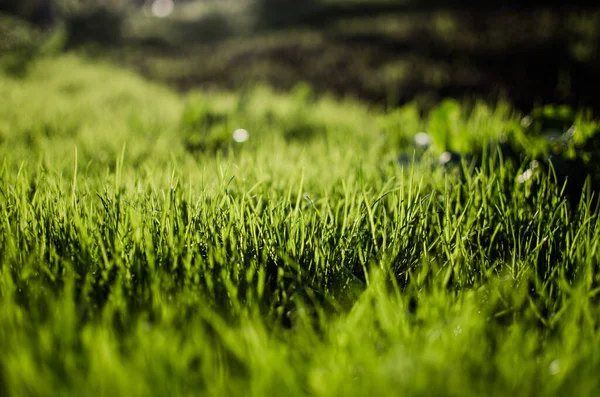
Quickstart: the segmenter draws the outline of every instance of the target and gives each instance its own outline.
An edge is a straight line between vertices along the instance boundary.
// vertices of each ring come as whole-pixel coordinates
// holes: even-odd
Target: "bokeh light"
[[[249,133],[247,130],[243,129],[238,129],[233,132],[233,138],[235,142],[241,143],[246,142],[249,138]]]
[[[173,12],[174,8],[174,0],[155,0],[152,5],[151,9],[152,15],[156,17],[163,18],[169,16]]]

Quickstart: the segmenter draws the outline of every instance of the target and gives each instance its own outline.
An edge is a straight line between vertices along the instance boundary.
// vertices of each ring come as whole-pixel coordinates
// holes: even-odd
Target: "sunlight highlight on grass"
[[[447,102],[423,119],[414,105],[386,111],[356,102],[315,97],[305,85],[286,95],[261,87],[234,94],[194,92],[182,97],[127,72],[68,56],[38,61],[23,79],[1,75],[0,153],[0,395],[44,395],[238,395],[333,396],[395,395],[526,396],[594,395],[600,391],[599,223],[597,197],[587,186],[574,200],[557,180],[558,173],[541,162],[534,167],[532,152],[505,157],[504,145],[528,142],[527,149],[554,150],[554,146],[522,135],[521,116],[505,104],[491,107]],[[591,134],[599,124],[583,116],[576,116],[576,133]],[[447,153],[455,159],[442,166],[438,157]]]

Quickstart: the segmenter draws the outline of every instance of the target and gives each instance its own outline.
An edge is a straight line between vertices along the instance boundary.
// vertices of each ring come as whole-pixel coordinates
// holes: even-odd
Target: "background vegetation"
[[[165,19],[151,18],[135,8],[62,8],[56,23],[34,27],[22,19],[4,15],[0,21],[0,349],[0,396],[74,395],[304,395],[525,396],[594,395],[600,391],[599,223],[598,204],[599,124],[592,110],[550,103],[557,88],[549,86],[519,101],[515,91],[505,91],[508,101],[461,88],[456,99],[436,100],[453,92],[444,90],[444,83],[415,90],[414,101],[396,105],[411,95],[377,69],[390,62],[389,73],[427,73],[437,50],[448,49],[449,58],[486,50],[497,61],[519,42],[535,48],[587,28],[583,41],[596,34],[594,12],[535,10],[474,14],[470,10],[429,10],[417,14],[351,16],[349,11],[365,4],[315,3],[302,20],[270,25],[243,7],[217,8],[190,2]],[[507,41],[487,41],[501,23],[523,17],[545,17],[539,36],[502,35]],[[101,14],[122,26],[109,41],[88,20]],[[564,87],[566,102],[592,104],[578,82]],[[435,37],[423,58],[392,46],[423,41]],[[594,65],[595,49],[586,61],[545,64],[543,71],[568,70],[573,65]],[[537,81],[537,74],[504,61],[494,67]],[[365,62],[356,71],[360,84],[341,89],[353,63]],[[353,87],[381,83],[381,97],[369,97]],[[482,30],[457,23],[472,15],[484,15]],[[335,8],[345,18],[333,24],[327,13]],[[574,41],[557,45],[576,58]],[[571,30],[555,32],[569,17],[576,21]],[[299,78],[320,60],[311,79]],[[269,54],[245,60],[240,53]],[[187,89],[180,93],[159,82]],[[388,40],[393,51],[377,47]],[[158,80],[150,83],[135,71]],[[302,64],[302,54],[314,54]]]
[[[106,0],[101,2],[78,0],[47,1],[29,0],[4,8],[28,16],[42,26],[62,26],[67,35],[67,45],[135,69],[148,77],[165,82],[181,90],[188,90],[195,87],[237,90],[260,81],[287,92],[302,80],[311,84],[318,92],[357,97],[372,103],[396,105],[416,100],[422,108],[430,108],[446,97],[495,100],[502,96],[526,113],[536,106],[550,103],[599,108],[594,82],[600,65],[598,52],[600,11],[586,2],[571,2],[561,5],[546,1],[477,3],[470,1],[360,1],[316,0],[291,2],[283,0],[176,1],[174,11],[166,18],[157,18],[151,13],[153,1]]]

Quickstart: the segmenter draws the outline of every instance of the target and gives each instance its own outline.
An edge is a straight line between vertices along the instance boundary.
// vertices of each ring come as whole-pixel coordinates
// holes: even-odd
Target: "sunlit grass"
[[[191,94],[183,98],[128,73],[66,57],[37,62],[24,80],[1,76],[0,137],[0,394],[5,395],[367,395],[592,395],[599,392],[600,358],[598,248],[600,233],[595,196],[584,194],[578,206],[571,206],[552,172],[535,171],[527,180],[518,181],[533,154],[525,151],[520,158],[504,158],[496,142],[521,120],[507,105],[463,107],[449,100],[426,119],[412,106],[390,111],[316,96],[304,85],[285,96],[262,87],[234,94]],[[476,156],[455,166],[442,168],[434,160],[446,149]],[[409,149],[415,133],[429,131],[434,146],[423,154]],[[418,162],[398,163],[398,154],[407,149]],[[596,124],[582,117],[576,126],[587,132]],[[236,143],[236,130],[246,130],[246,141]]]

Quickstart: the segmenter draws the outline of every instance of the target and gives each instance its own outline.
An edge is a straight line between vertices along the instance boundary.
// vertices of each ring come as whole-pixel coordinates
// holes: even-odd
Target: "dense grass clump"
[[[35,63],[26,78],[0,77],[4,104],[0,109],[0,335],[0,395],[16,395],[212,395],[588,395],[600,392],[599,265],[600,226],[591,178],[575,201],[565,193],[569,182],[559,184],[551,161],[532,167],[532,159],[545,151],[519,127],[519,117],[508,106],[460,105],[448,101],[426,118],[410,105],[389,112],[315,96],[303,85],[285,97],[262,87],[234,95],[197,93],[182,98],[123,72],[66,57]],[[597,125],[584,115],[574,116],[576,140],[586,141]],[[435,141],[429,149],[408,149],[414,134],[427,129]],[[438,165],[438,154],[451,149],[463,156],[459,161]],[[231,135],[237,128],[249,131],[246,142],[236,142]],[[500,143],[508,139],[517,154],[508,156]],[[397,161],[400,155],[408,150],[414,161]]]

